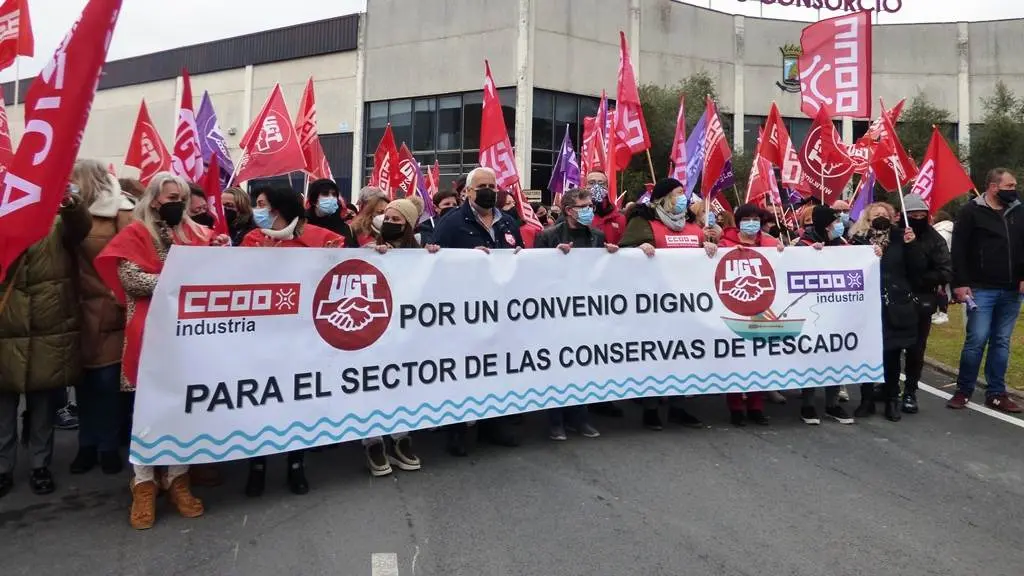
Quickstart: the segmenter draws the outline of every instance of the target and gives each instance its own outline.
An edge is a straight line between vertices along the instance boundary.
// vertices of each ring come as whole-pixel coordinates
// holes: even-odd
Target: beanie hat
[[[422,200],[416,197],[404,198],[392,201],[387,205],[387,209],[394,209],[399,212],[410,227],[415,227],[422,212]],[[416,200],[420,202],[417,204]]]
[[[651,196],[651,202],[657,202],[670,194],[674,190],[677,188],[686,188],[677,179],[671,178],[666,178],[658,181],[654,186]]]
[[[929,208],[923,199],[919,194],[907,194],[903,199],[906,212],[929,211]]]
[[[832,208],[825,206],[814,206],[812,213],[812,223],[815,230],[821,237],[826,237],[828,227],[838,219],[838,213]]]

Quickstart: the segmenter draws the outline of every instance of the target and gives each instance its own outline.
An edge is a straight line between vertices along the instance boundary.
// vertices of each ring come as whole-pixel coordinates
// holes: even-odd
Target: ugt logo
[[[351,259],[340,263],[330,270],[319,282],[313,297],[313,316],[315,328],[323,340],[335,348],[348,351],[360,350],[371,345],[381,337],[388,327],[392,311],[392,294],[386,278],[377,268],[362,260]]]
[[[723,304],[727,309],[741,316],[752,317],[767,311],[774,301],[776,291],[775,274],[768,260],[755,250],[735,249],[725,255],[717,266],[715,276],[715,287]]]

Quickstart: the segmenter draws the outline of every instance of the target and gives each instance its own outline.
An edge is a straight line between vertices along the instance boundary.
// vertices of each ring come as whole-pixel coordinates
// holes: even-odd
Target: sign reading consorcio
[[[737,0],[741,2],[759,2],[766,5],[790,6],[804,8],[823,9],[840,12],[858,12],[862,11],[896,13],[902,9],[904,0]]]

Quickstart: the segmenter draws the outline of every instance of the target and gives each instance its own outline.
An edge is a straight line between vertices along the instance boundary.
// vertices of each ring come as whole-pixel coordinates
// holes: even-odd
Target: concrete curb
[[[955,379],[958,375],[958,369],[954,367],[934,359],[926,356],[925,359],[925,364],[934,370]],[[1007,388],[1008,394],[1020,401],[1024,402],[1024,391],[1017,390],[1009,386]],[[978,384],[983,387],[987,387],[987,383],[983,377],[979,375]]]

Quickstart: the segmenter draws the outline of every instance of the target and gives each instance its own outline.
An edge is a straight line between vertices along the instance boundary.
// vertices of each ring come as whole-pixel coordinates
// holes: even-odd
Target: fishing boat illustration
[[[751,317],[734,318],[726,317],[721,318],[728,328],[741,338],[746,339],[793,336],[801,334],[806,319],[787,318],[788,311],[807,294],[803,294],[778,314],[769,309],[762,313]]]

